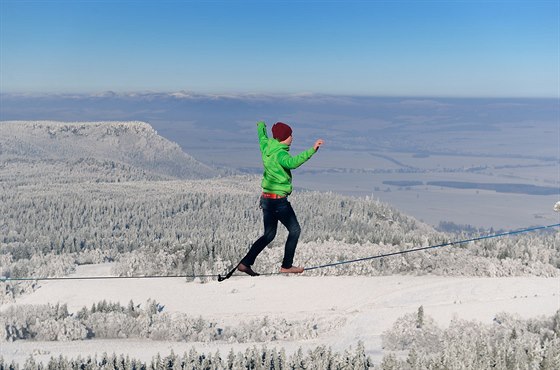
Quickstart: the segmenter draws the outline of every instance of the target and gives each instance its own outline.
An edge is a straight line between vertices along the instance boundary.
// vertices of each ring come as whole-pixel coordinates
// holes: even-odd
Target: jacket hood
[[[270,156],[275,154],[282,150],[283,150],[289,151],[290,146],[285,144],[280,143],[278,140],[274,139],[269,139],[267,147],[265,148],[264,155],[266,156]]]

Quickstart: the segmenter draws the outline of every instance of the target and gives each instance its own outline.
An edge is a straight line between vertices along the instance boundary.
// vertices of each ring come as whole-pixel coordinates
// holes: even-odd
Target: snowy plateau
[[[258,176],[236,174],[200,162],[144,122],[88,122],[7,121],[0,124],[0,368],[96,368],[313,369],[560,369],[560,234],[557,229],[498,238],[314,270],[295,276],[277,276],[286,233],[279,229],[276,239],[258,258],[254,268],[269,275],[254,278],[237,274],[222,283],[211,276],[231,269],[263,230],[258,202],[260,183]],[[290,198],[303,229],[294,263],[313,266],[424,247],[478,236],[467,231],[446,234],[372,197],[353,197],[332,193],[298,190]],[[63,277],[88,279],[11,281],[12,278]],[[171,275],[180,277],[139,279],[134,276]],[[124,277],[120,279],[90,279],[94,277]]]

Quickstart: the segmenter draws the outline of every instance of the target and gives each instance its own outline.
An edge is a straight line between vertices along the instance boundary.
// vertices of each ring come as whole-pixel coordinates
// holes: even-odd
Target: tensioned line
[[[457,245],[483,240],[537,231],[551,228],[560,227],[560,223],[550,225],[534,227],[511,231],[481,236],[473,238],[450,242],[424,247],[417,248],[366,257],[350,260],[342,261],[321,265],[308,267],[303,270],[307,271],[353,263],[377,259],[415,252],[448,246]],[[91,276],[59,277],[25,277],[15,278],[0,276],[0,281],[5,282],[12,281],[67,280],[97,280],[120,279],[144,279],[167,278],[218,278],[222,275],[216,274],[202,274],[198,275],[154,275],[132,276]],[[280,272],[262,273],[262,276],[280,275]]]

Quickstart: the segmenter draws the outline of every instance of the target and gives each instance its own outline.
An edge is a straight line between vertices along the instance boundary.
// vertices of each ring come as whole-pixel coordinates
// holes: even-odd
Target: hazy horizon
[[[28,96],[3,94],[0,109],[0,120],[111,121],[147,121],[162,136],[179,144],[183,150],[205,164],[252,174],[261,174],[262,167],[256,139],[255,124],[258,120],[266,120],[269,129],[278,120],[292,125],[294,132],[293,154],[306,149],[319,137],[326,141],[324,148],[305,166],[294,172],[294,183],[297,188],[335,192],[348,195],[373,196],[389,203],[419,219],[435,225],[442,221],[481,227],[510,228],[557,220],[551,208],[560,196],[560,108],[556,99],[496,99],[357,97],[314,94],[296,95],[248,95],[222,96],[188,93],[137,93],[129,94]]]

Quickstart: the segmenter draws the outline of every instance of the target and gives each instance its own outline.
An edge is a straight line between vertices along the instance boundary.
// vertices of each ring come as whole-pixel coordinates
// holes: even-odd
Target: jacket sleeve
[[[309,149],[304,151],[297,155],[292,157],[289,153],[284,151],[279,153],[278,157],[278,161],[281,166],[285,168],[290,170],[298,168],[300,166],[312,157],[316,152],[314,148]]]
[[[257,124],[257,130],[259,142],[259,144],[261,152],[264,152],[264,150],[268,144],[268,138],[266,130],[266,125],[264,121],[259,121]]]

